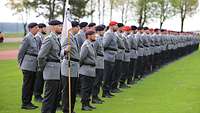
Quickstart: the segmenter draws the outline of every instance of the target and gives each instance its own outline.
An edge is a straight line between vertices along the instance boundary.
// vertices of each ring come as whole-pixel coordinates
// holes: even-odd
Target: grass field
[[[5,35],[5,38],[19,38],[24,36],[24,33],[22,32],[17,32],[15,33],[7,33],[3,34]]]
[[[14,42],[12,43],[0,43],[0,51],[9,50],[18,49],[20,44],[20,42]]]
[[[129,89],[123,90],[123,92],[118,94],[111,99],[105,99],[105,103],[101,105],[96,105],[97,109],[90,113],[200,113],[200,55],[200,51],[193,53],[193,54],[171,64],[163,68],[159,71],[149,76],[144,80],[139,82],[135,85],[134,85]],[[28,111],[22,110],[20,108],[21,87],[22,75],[18,68],[15,60],[8,61],[0,61],[0,81],[1,79],[0,86],[1,89],[0,94],[0,113],[39,113],[40,109],[32,111]],[[85,113],[80,110],[80,98],[77,99],[78,104],[76,104],[76,113]],[[40,106],[40,103],[34,103]]]

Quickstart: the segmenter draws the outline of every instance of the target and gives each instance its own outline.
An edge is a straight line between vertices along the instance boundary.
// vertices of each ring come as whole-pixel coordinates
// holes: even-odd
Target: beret
[[[123,27],[125,25],[122,23],[118,23],[118,27]]]
[[[113,26],[118,24],[119,23],[115,21],[111,21],[109,24],[109,26]]]
[[[161,29],[156,28],[155,30],[154,28],[154,32],[156,32],[160,30]]]
[[[130,31],[131,29],[131,27],[129,26],[125,26],[121,29],[124,31]]]
[[[79,26],[79,22],[75,21],[72,21],[71,23],[72,27],[78,27]]]
[[[150,29],[147,27],[142,28],[145,30],[146,30]]]
[[[87,26],[90,27],[96,26],[96,23],[91,23]]]
[[[28,28],[32,28],[36,26],[38,26],[38,24],[34,22],[33,23],[29,23],[28,26]]]
[[[60,21],[56,20],[52,20],[47,23],[50,25],[59,25],[64,24]]]
[[[105,26],[101,25],[99,25],[95,27],[95,30],[98,31],[103,31],[105,28]]]
[[[47,26],[43,23],[39,23],[38,26],[39,28],[43,28]]]
[[[143,27],[139,27],[136,29],[140,30],[143,30]]]
[[[137,30],[137,27],[133,25],[134,26],[131,26],[132,31],[133,30]]]
[[[101,26],[105,29],[106,27],[103,23]]]
[[[86,27],[88,24],[87,22],[82,22],[79,24],[80,28]]]
[[[93,30],[87,30],[86,32],[86,36],[95,34],[95,31]]]

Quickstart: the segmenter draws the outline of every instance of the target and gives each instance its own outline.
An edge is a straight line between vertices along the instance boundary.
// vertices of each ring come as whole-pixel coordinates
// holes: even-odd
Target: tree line
[[[168,19],[178,15],[180,17],[181,25],[181,31],[183,31],[184,25],[184,20],[188,17],[197,12],[198,4],[198,0],[69,0],[69,3],[71,7],[72,14],[78,18],[82,18],[86,16],[90,17],[92,23],[94,20],[94,16],[97,16],[99,24],[104,23],[106,15],[109,15],[109,19],[112,20],[113,18],[113,13],[114,11],[119,13],[121,20],[122,23],[126,23],[130,20],[127,19],[132,17],[137,18],[137,22],[139,26],[143,27],[146,24],[151,20],[154,19],[159,20],[160,24],[159,28],[162,29],[164,22]],[[13,0],[8,0],[7,5],[8,6],[13,10],[14,10],[16,14],[19,13],[27,15],[29,15],[30,11],[33,11],[37,13],[37,17],[41,16],[49,20],[54,19],[58,17],[62,17],[64,20],[64,15],[66,4],[66,0],[17,0],[19,1]],[[28,17],[25,17],[24,27],[26,26]]]

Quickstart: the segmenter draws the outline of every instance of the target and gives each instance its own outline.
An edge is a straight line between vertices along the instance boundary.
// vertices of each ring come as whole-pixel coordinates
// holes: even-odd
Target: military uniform
[[[60,70],[61,72],[60,56],[61,48],[60,39],[59,35],[53,32],[51,32],[44,40],[41,48],[38,55],[38,64],[40,69],[43,70],[43,77],[45,81],[45,88],[44,97],[42,105],[42,113],[49,113],[47,112],[55,113],[56,111],[57,106],[59,97],[60,89],[59,90],[60,84]]]
[[[144,62],[144,48],[143,41],[142,37],[143,39],[142,34],[138,33],[135,35],[135,37],[138,41],[138,51],[137,49],[138,53],[138,57],[137,66],[138,67],[136,73],[136,78],[139,79],[144,75],[144,71],[143,73],[144,69],[143,70]]]
[[[37,71],[35,83],[34,90],[34,95],[36,100],[37,98],[37,101],[41,102],[42,98],[43,99],[41,95],[42,95],[43,91],[44,83],[43,74],[42,73],[44,72],[40,71]],[[44,35],[40,32],[39,31],[36,35],[37,44],[38,44],[40,50],[42,44],[43,38],[44,40]]]
[[[131,50],[130,46],[130,42],[128,41],[128,37],[131,35],[126,34],[126,31],[123,35],[123,40],[125,47],[125,51],[124,58],[122,63],[122,67],[123,71],[122,69],[122,75],[120,80],[120,84],[119,88],[124,88],[128,87],[125,82],[127,81],[130,73],[129,70],[130,72],[129,68],[130,60],[130,50]]]
[[[95,57],[95,53],[92,42],[88,40],[85,40],[85,41],[82,46],[81,48],[80,55],[80,70],[79,70],[81,85],[81,94],[82,110],[93,110],[91,109],[95,108],[90,105],[90,99],[91,101],[90,97],[92,93],[92,91],[95,75],[96,77],[95,69],[96,61]]]
[[[18,63],[23,73],[23,77],[22,94],[22,109],[24,106],[31,105],[33,104],[31,102],[34,88],[34,84],[36,75],[37,67],[37,57],[39,50],[39,45],[38,47],[37,42],[35,37],[30,31],[25,37],[22,42],[19,50],[18,57]]]
[[[129,70],[130,73],[129,74],[127,83],[130,84],[132,84],[134,81],[136,68],[137,58],[137,53],[138,43],[136,37],[135,39],[135,34],[131,33],[129,37],[128,36],[128,41],[130,44],[130,63],[129,68],[130,72]]]
[[[112,74],[116,74],[114,72],[115,56],[117,53],[118,48],[117,45],[117,38],[114,32],[110,30],[109,30],[105,33],[103,41],[104,53],[104,69],[103,86],[103,95],[101,96],[110,98],[111,96],[111,92],[110,94],[111,88],[112,76],[115,76]]]
[[[80,57],[79,52],[79,47],[78,42],[75,36],[70,31],[70,37],[69,35],[70,41],[69,43],[67,37],[63,37],[64,39],[63,43],[62,41],[62,46],[61,57],[63,57],[63,59],[61,64],[61,68],[62,88],[63,86],[62,95],[62,99],[63,111],[64,113],[68,113],[69,111],[69,95],[68,97],[69,91],[69,84],[68,80],[69,75],[68,70],[69,72],[69,64],[70,62],[70,69],[71,87],[71,107],[72,113],[74,110],[75,103],[76,99],[77,87],[78,81],[77,83],[78,78],[79,62]],[[65,51],[65,47],[66,49],[70,43],[70,47],[71,45],[70,53],[66,53]],[[68,54],[70,54],[70,61],[69,61]]]
[[[117,37],[118,50],[116,55],[115,57],[116,61],[115,59],[115,65],[114,70],[115,68],[115,74],[113,74],[112,79],[112,88],[111,92],[114,93],[115,93],[119,92],[118,85],[119,82],[122,75],[122,70],[123,72],[122,67],[122,60],[124,59],[125,49],[125,45],[124,45],[122,33],[120,33],[119,31],[115,33]]]
[[[92,93],[92,102],[94,103],[98,101],[99,104],[100,102],[99,103],[100,99],[98,96],[98,95],[100,91],[100,87],[102,86],[103,77],[104,63],[104,59],[103,44],[103,36],[97,36],[97,38],[95,42],[94,41],[94,45],[96,60],[96,79],[95,77]]]

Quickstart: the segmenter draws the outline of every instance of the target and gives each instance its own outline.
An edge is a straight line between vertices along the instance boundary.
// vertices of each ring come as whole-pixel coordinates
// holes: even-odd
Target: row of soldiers
[[[28,26],[29,32],[22,41],[18,55],[18,62],[23,74],[22,99],[22,109],[36,109],[37,107],[31,103],[33,93],[34,94],[36,101],[42,102],[42,106],[41,113],[55,113],[60,101],[63,103],[61,105],[63,113],[69,113],[69,100],[71,100],[71,111],[74,113],[74,109],[77,92],[81,95],[82,110],[90,111],[96,108],[91,105],[90,101],[95,104],[101,104],[104,102],[99,95],[101,87],[102,89],[102,98],[111,98],[115,95],[112,94],[121,92],[121,88],[128,88],[137,81],[157,70],[164,65],[183,56],[187,55],[198,49],[199,43],[198,35],[191,33],[182,33],[171,31],[155,29],[148,29],[147,27],[125,26],[121,23],[111,21],[107,27],[104,25],[100,25],[96,26],[96,23],[92,23],[72,21],[71,24],[72,28],[69,30],[68,37],[61,37],[62,27],[62,22],[55,20],[49,22],[50,33],[44,38],[46,34],[46,25],[44,24],[30,23]],[[44,91],[44,97],[40,96],[43,94],[43,86],[45,82]],[[71,89],[69,91],[69,84]]]

